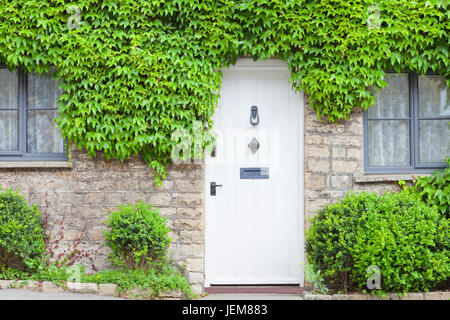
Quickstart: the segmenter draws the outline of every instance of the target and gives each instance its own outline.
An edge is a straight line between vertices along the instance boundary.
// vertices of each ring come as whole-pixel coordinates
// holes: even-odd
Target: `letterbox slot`
[[[240,168],[240,179],[269,179],[269,168],[267,167],[261,167],[257,168]]]

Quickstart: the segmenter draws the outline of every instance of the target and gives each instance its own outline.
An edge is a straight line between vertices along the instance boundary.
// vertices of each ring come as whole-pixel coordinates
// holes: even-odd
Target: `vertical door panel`
[[[214,117],[214,129],[218,135],[216,157],[212,158],[208,155],[206,162],[206,284],[302,284],[303,280],[299,264],[303,258],[303,208],[300,207],[303,189],[302,178],[302,142],[301,135],[303,107],[302,95],[294,93],[289,82],[289,72],[286,66],[272,61],[268,64],[245,62],[245,67],[236,67],[224,72],[220,103]],[[240,168],[269,167],[270,179],[240,179]],[[257,105],[260,118],[260,124],[254,127],[249,124],[250,110],[253,105]],[[217,196],[209,196],[209,185],[211,181],[222,184],[223,188],[217,188]],[[255,137],[260,143],[259,149],[255,154],[248,148],[248,144]]]

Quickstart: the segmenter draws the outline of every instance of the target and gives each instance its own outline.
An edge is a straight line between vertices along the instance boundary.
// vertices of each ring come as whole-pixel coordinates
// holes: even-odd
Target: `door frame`
[[[301,248],[299,266],[301,270],[300,273],[299,285],[302,289],[304,286],[305,242],[304,197],[304,165],[305,161],[304,156],[304,119],[305,121],[304,107],[305,103],[303,90],[297,94],[301,95],[301,103],[299,113],[299,135],[298,139],[299,147],[299,158],[298,162],[299,170],[299,190],[301,193],[298,198],[299,204],[300,225],[298,226],[300,233]],[[284,71],[288,70],[287,64],[283,61],[279,59],[271,59],[264,61],[259,60],[254,62],[252,58],[241,58],[236,62],[237,63],[222,71],[230,72],[255,71],[280,70]],[[208,244],[208,233],[210,221],[208,218],[208,211],[206,205],[206,197],[209,197],[209,190],[210,188],[206,170],[206,166],[208,162],[208,158],[205,155],[205,195],[204,210],[205,214],[204,218],[205,226],[204,247],[205,245],[204,262],[204,268],[205,274],[204,283],[204,287],[210,287],[211,285],[208,275],[209,267],[208,260],[209,252],[211,248]]]

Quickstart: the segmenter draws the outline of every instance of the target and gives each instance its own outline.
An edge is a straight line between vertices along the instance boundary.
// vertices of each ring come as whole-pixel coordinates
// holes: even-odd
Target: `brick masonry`
[[[91,160],[86,154],[75,149],[71,154],[72,168],[34,168],[0,169],[0,184],[4,189],[9,188],[18,189],[19,193],[25,196],[29,204],[38,204],[42,212],[47,210],[54,238],[61,229],[60,224],[64,215],[64,238],[60,243],[59,249],[63,250],[76,241],[87,222],[86,233],[82,236],[79,248],[84,250],[95,249],[94,264],[96,268],[101,269],[112,267],[108,261],[108,248],[104,246],[103,232],[107,229],[104,221],[112,211],[118,209],[119,204],[134,203],[141,199],[158,207],[162,215],[168,217],[168,223],[172,230],[171,235],[172,239],[171,254],[178,264],[186,263],[186,276],[193,286],[194,291],[198,293],[202,291],[204,271],[204,167],[200,165],[184,165],[172,166],[169,170],[167,178],[159,188],[154,183],[152,171],[138,156],[125,161],[107,160],[100,155]],[[87,266],[87,272],[93,271],[90,261],[85,259],[80,261]]]
[[[117,209],[119,204],[136,202],[140,199],[153,204],[161,210],[161,214],[167,217],[172,230],[171,235],[173,239],[171,250],[174,260],[181,264],[186,263],[186,275],[196,293],[203,292],[204,271],[204,165],[186,165],[172,166],[169,170],[168,176],[160,188],[154,185],[152,170],[137,156],[123,162],[115,160],[107,160],[101,156],[91,159],[85,153],[75,149],[72,153],[71,168],[0,168],[0,185],[6,188],[18,189],[21,194],[25,195],[29,203],[38,204],[42,210],[48,211],[49,221],[54,227],[54,234],[59,231],[58,224],[65,214],[62,249],[74,242],[87,222],[87,229],[81,240],[80,249],[99,249],[93,262],[98,269],[110,268],[107,257],[109,251],[103,244],[103,232],[106,228],[104,222],[109,213]],[[354,111],[350,120],[334,125],[317,119],[317,115],[309,106],[307,96],[305,100],[304,129],[304,156],[305,178],[304,184],[305,218],[306,230],[309,226],[308,218],[313,216],[323,205],[333,202],[342,197],[349,191],[374,190],[381,193],[387,190],[399,190],[396,182],[381,176],[361,179],[363,175],[363,115],[361,111]],[[83,262],[89,267],[88,261]]]
[[[392,177],[374,176],[364,176],[363,167],[363,110],[356,110],[351,114],[351,119],[337,124],[330,124],[325,119],[321,121],[317,118],[317,113],[310,108],[308,97],[305,97],[305,115],[304,126],[305,134],[304,159],[305,175],[304,188],[305,210],[305,224],[307,229],[309,225],[308,218],[312,217],[321,207],[328,203],[332,203],[341,198],[348,192],[352,190],[356,192],[363,191],[375,191],[381,194],[386,191],[399,191],[400,189],[396,181]],[[404,174],[400,179],[409,179],[412,177]]]

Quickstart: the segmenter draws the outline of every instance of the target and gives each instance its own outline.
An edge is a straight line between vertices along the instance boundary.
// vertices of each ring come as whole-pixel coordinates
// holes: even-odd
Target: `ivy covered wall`
[[[351,0],[347,1],[325,0],[216,0],[212,1],[196,0],[81,0],[77,1],[59,0],[0,0],[0,61],[12,69],[20,67],[30,72],[48,72],[54,67],[55,77],[62,81],[64,92],[59,101],[60,116],[57,120],[63,136],[92,155],[102,151],[107,158],[125,159],[134,154],[141,154],[146,162],[157,171],[157,181],[165,176],[172,152],[178,143],[181,133],[198,129],[202,134],[192,141],[191,154],[211,143],[210,119],[217,104],[221,80],[220,68],[235,62],[240,55],[250,55],[257,59],[278,57],[286,61],[292,73],[291,81],[294,87],[309,94],[312,107],[320,117],[326,117],[331,123],[347,119],[354,108],[367,109],[375,102],[367,87],[384,87],[384,70],[425,72],[429,69],[444,74],[450,85],[449,44],[449,0],[410,1],[402,0]]]

